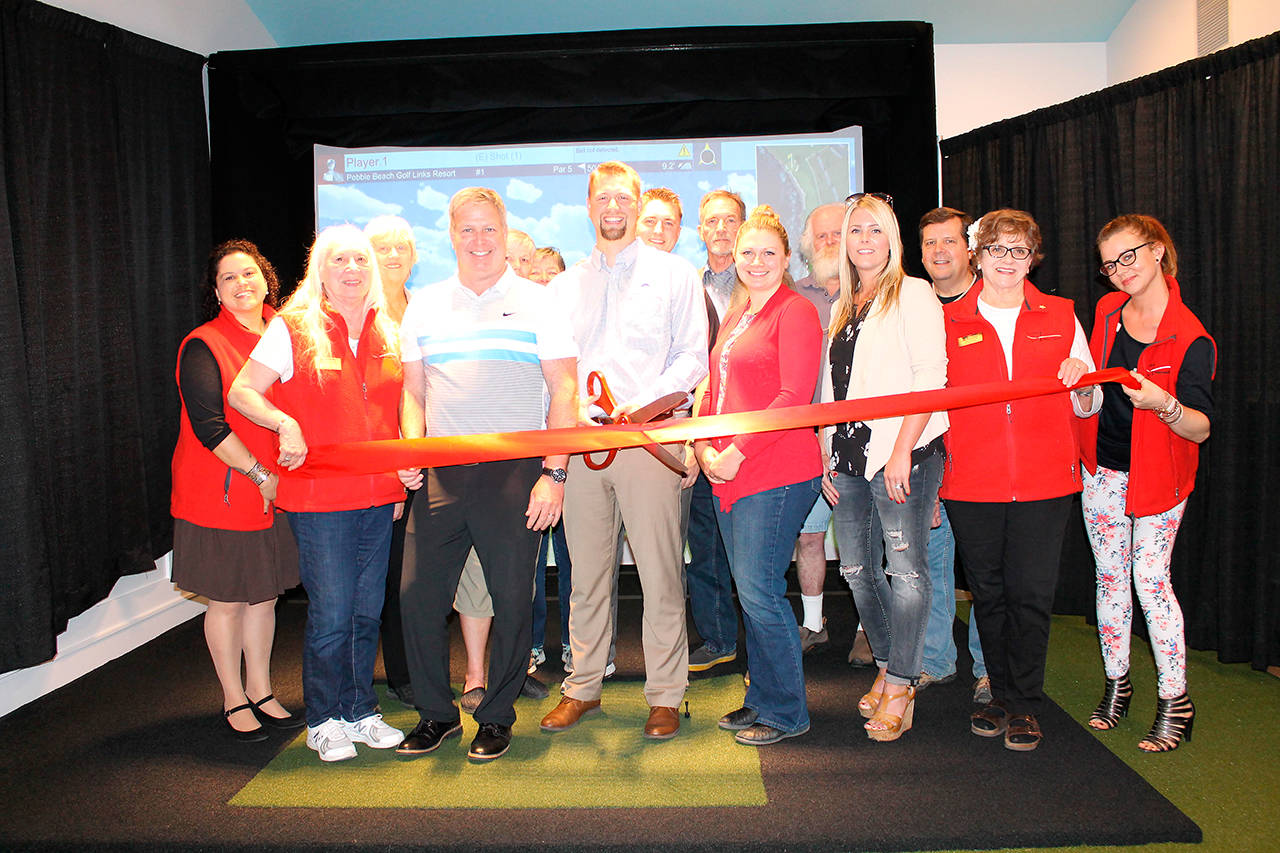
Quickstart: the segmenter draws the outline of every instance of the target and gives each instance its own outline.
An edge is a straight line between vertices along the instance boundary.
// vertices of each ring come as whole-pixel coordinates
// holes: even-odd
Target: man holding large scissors
[[[575,672],[565,680],[561,703],[541,721],[543,731],[560,732],[598,711],[611,629],[610,591],[620,523],[625,525],[642,586],[644,611],[642,641],[646,667],[645,696],[651,710],[643,732],[646,738],[664,740],[675,736],[679,728],[677,709],[687,685],[688,663],[680,509],[681,478],[643,447],[619,451],[611,465],[592,471],[578,455],[571,459],[564,501],[567,539],[574,568],[569,628]],[[587,377],[594,370],[606,377],[617,404],[613,411],[594,413],[616,418],[629,414],[672,392],[689,392],[707,375],[707,317],[700,283],[692,265],[635,239],[641,179],[629,165],[613,161],[600,164],[589,176],[587,204],[597,239],[590,257],[558,276],[551,285],[572,322],[579,349],[578,371],[583,423],[588,423]]]

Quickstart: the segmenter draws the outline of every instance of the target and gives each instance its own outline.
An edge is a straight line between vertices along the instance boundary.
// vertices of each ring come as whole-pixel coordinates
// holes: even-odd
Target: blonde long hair
[[[323,372],[314,368],[316,362],[334,357],[329,332],[334,323],[323,310],[327,300],[320,274],[333,253],[341,247],[353,247],[365,253],[369,260],[370,286],[361,312],[366,314],[371,308],[375,310],[373,323],[375,336],[380,338],[384,347],[395,348],[398,337],[397,327],[387,311],[379,269],[369,238],[356,225],[344,224],[325,228],[317,236],[310,250],[305,275],[280,311],[283,317],[292,321],[305,341],[304,353],[307,367],[319,382],[323,381]],[[347,330],[359,334],[360,329]]]
[[[789,238],[780,219],[770,205],[764,204],[755,207],[739,228],[735,241],[735,253],[744,233],[751,230],[772,232],[780,239],[785,255],[790,256]],[[749,294],[739,274],[728,306],[731,310],[748,300]],[[789,289],[794,290],[794,282],[789,272],[784,268],[782,284]]]
[[[833,307],[829,336],[833,339],[852,318],[854,311],[854,295],[858,286],[858,279],[849,257],[847,243],[851,217],[856,209],[866,209],[889,239],[889,256],[884,268],[878,273],[875,299],[878,311],[896,308],[905,274],[902,263],[903,247],[898,222],[892,208],[884,201],[870,194],[864,194],[847,207],[842,226],[842,249],[839,269],[840,293]]]

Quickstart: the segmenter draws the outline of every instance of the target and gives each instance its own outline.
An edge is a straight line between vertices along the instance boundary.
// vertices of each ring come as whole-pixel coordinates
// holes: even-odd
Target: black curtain
[[[173,373],[178,342],[198,319],[197,285],[209,243],[209,169],[200,57],[40,3],[0,0],[0,183],[5,201],[0,213],[0,357],[6,366],[0,381],[0,461],[6,474],[0,511],[0,672],[50,659],[67,620],[104,598],[121,575],[149,570],[170,547],[169,468],[179,407]]]
[[[1280,296],[1268,270],[1271,251],[1280,246],[1280,217],[1274,212],[1280,189],[1280,33],[1053,107],[983,128],[942,142],[945,203],[978,214],[995,207],[1011,206],[1032,211],[1043,230],[1048,258],[1032,275],[1037,284],[1072,299],[1087,330],[1106,284],[1098,273],[1094,241],[1099,228],[1118,213],[1151,213],[1167,225],[1177,245],[1183,298],[1218,341],[1219,351],[1213,434],[1202,448],[1199,475],[1175,548],[1172,578],[1186,617],[1190,646],[1215,650],[1224,662],[1250,662],[1256,669],[1280,663],[1280,552],[1267,529],[1267,512],[1280,502],[1280,351],[1270,335],[1280,329]],[[1092,564],[1081,521],[1073,522],[1057,603],[1064,612],[1091,613],[1093,606]]]
[[[215,53],[210,59],[210,104],[214,183],[214,225],[217,236],[244,235],[259,242],[287,282],[299,278],[315,224],[312,146],[454,145],[819,132],[857,124],[864,128],[866,186],[895,195],[900,219],[910,227],[937,201],[937,170],[932,27],[921,22],[790,26],[693,28],[370,43]]]

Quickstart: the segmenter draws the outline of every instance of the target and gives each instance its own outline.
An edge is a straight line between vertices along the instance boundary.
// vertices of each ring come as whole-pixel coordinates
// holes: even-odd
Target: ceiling
[[[785,3],[774,0],[650,0],[634,4],[603,0],[498,0],[478,3],[430,0],[244,0],[280,47],[347,42],[719,25],[764,25],[897,20],[921,20],[933,23],[936,44],[1072,42],[1106,42],[1135,0],[981,0],[977,2],[926,0],[789,0]]]

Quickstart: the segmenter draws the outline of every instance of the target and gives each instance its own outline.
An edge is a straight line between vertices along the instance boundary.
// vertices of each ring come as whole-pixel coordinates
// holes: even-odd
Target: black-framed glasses
[[[890,194],[879,192],[857,192],[846,197],[845,202],[846,206],[855,205],[862,197],[869,196],[878,199],[886,203],[892,209],[894,205],[894,199]]]
[[[1140,245],[1127,250],[1121,253],[1115,260],[1103,262],[1098,270],[1105,276],[1109,277],[1114,274],[1119,266],[1131,266],[1135,263],[1138,249],[1149,246],[1156,241],[1148,241]]]
[[[1032,249],[1022,246],[1015,246],[1011,247],[1000,244],[992,244],[983,247],[983,250],[987,252],[991,257],[998,259],[1003,258],[1007,255],[1011,255],[1016,260],[1027,260],[1032,254]]]

